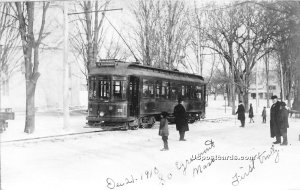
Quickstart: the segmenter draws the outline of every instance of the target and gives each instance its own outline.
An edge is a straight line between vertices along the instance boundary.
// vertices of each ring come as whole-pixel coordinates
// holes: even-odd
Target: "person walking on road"
[[[251,102],[250,104],[249,113],[250,123],[253,122],[254,124],[253,116],[254,118],[253,108]]]
[[[266,123],[266,107],[264,107],[262,113],[263,123]]]
[[[245,125],[245,109],[243,104],[242,101],[239,101],[238,109],[237,110],[236,114],[238,114],[238,120],[242,121],[241,122],[241,126],[239,127],[244,127]]]
[[[277,99],[277,96],[275,95],[274,94],[271,98],[273,102],[273,104],[270,109],[270,132],[271,138],[272,138],[276,137],[276,141],[272,143],[274,144],[280,144],[281,142],[281,137],[279,121],[279,115],[280,103]]]
[[[283,142],[279,145],[287,146],[285,145],[288,145],[287,132],[287,128],[289,128],[288,117],[289,113],[287,109],[286,108],[286,103],[284,102],[280,102],[279,117],[280,132],[283,138]]]
[[[167,112],[162,112],[161,115],[161,117],[159,131],[159,135],[162,136],[163,144],[164,142],[164,148],[160,150],[162,151],[166,151],[169,150],[168,143],[169,130],[168,127],[168,120],[167,118],[168,114]]]
[[[175,118],[175,122],[177,131],[179,131],[180,139],[178,140],[182,141],[186,141],[185,137],[184,139],[185,133],[187,131],[189,131],[189,129],[187,117],[186,111],[183,105],[182,104],[182,99],[180,98],[178,98],[178,104],[174,107],[174,111],[173,113]]]

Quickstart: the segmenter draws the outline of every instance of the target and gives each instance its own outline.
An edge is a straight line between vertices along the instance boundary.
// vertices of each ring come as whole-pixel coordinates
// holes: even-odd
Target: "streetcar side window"
[[[196,86],[195,92],[195,96],[197,99],[201,99],[202,95],[202,87],[200,86]]]
[[[188,85],[186,87],[186,95],[189,99],[193,99],[192,96],[191,92],[192,90],[192,86]]]
[[[161,97],[167,99],[169,99],[169,91],[170,87],[169,86],[169,82],[165,81],[163,81],[162,84]]]
[[[99,98],[102,99],[109,99],[110,97],[110,81],[106,80],[100,80],[99,83]]]
[[[162,85],[161,87],[161,81],[157,81],[156,84],[156,98],[160,98],[161,96],[161,89]]]
[[[183,85],[181,85],[181,97],[184,98],[187,96],[187,86]]]
[[[153,98],[154,96],[154,82],[152,81],[146,80],[148,79],[143,79],[143,97],[148,97]]]
[[[177,88],[175,84],[176,83],[172,83],[170,87],[170,99],[175,100],[177,99]]]

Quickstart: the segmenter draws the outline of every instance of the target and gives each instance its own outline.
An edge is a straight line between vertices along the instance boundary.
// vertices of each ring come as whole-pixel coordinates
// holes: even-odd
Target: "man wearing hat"
[[[239,101],[238,110],[237,108],[236,114],[238,114],[238,120],[240,120],[241,124],[240,128],[241,127],[245,127],[245,109],[243,104],[242,101]]]
[[[279,117],[280,103],[277,99],[277,96],[275,95],[274,94],[271,98],[273,102],[273,105],[271,106],[270,113],[270,128],[271,138],[272,138],[276,137],[276,141],[272,143],[274,144],[280,144],[281,142],[281,135],[280,130]]]
[[[178,98],[178,103],[175,107],[174,109],[174,113],[173,113],[175,118],[176,128],[179,131],[180,139],[178,140],[183,141],[187,141],[184,138],[186,130],[187,131],[189,131],[187,115],[186,116],[186,111],[183,105],[182,104],[182,99],[180,98]]]
[[[284,102],[280,102],[279,118],[280,132],[283,138],[283,142],[280,144],[285,146],[288,145],[287,132],[287,128],[289,128],[288,117],[289,112],[288,111],[286,108],[286,103]]]

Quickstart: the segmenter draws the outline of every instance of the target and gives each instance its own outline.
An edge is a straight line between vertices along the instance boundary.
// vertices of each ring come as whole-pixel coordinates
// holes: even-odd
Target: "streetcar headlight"
[[[99,116],[103,117],[101,116],[104,116],[104,112],[100,112],[99,115]]]

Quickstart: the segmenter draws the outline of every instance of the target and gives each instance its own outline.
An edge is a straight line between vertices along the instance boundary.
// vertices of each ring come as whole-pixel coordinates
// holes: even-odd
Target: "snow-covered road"
[[[298,138],[300,131],[300,120],[291,118],[288,132],[289,146],[283,147],[277,145],[273,147],[269,132],[269,125],[258,122],[251,124],[247,123],[245,128],[240,128],[238,123],[233,120],[218,122],[201,121],[190,125],[190,131],[186,133],[187,142],[178,141],[179,136],[174,125],[170,125],[169,151],[160,151],[163,144],[157,128],[129,131],[112,131],[49,141],[40,141],[28,143],[1,144],[2,174],[2,189],[7,190],[83,190],[98,190],[113,189],[118,190],[149,189],[154,190],[197,189],[266,189],[279,190],[300,189],[300,142]],[[256,160],[247,160],[254,155]]]

